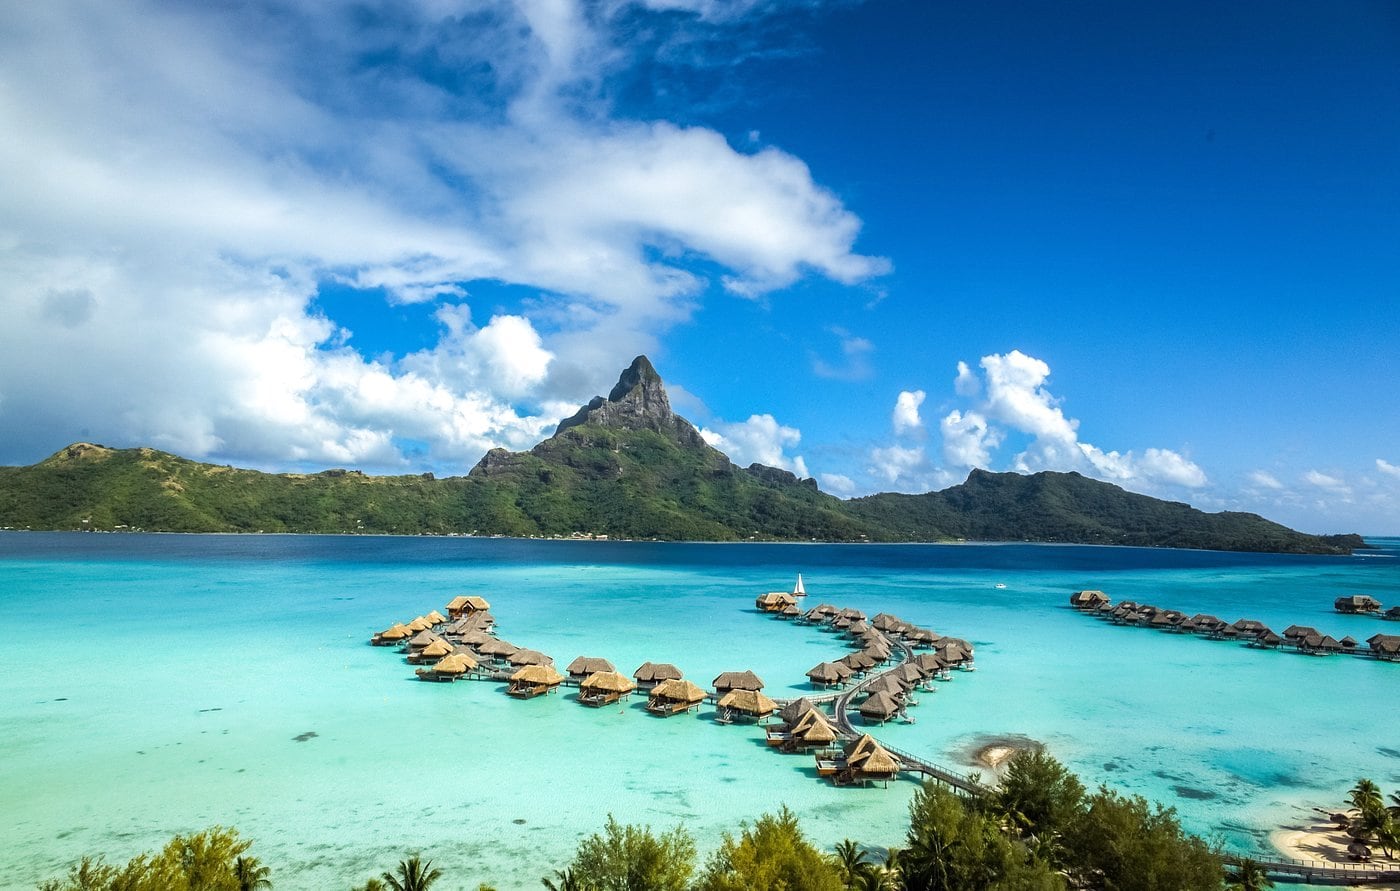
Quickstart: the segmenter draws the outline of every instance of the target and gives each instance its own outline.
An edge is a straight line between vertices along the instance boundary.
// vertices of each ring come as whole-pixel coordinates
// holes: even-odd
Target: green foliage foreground
[[[1017,755],[995,795],[967,800],[930,781],[914,794],[903,849],[890,848],[881,860],[848,839],[826,854],[804,838],[797,816],[785,807],[743,826],[737,836],[728,834],[701,867],[693,837],[681,825],[659,834],[647,826],[623,825],[610,815],[602,831],[583,839],[570,862],[541,881],[548,891],[1016,891],[1066,891],[1071,888],[1113,891],[1220,891],[1226,881],[1218,850],[1182,830],[1173,810],[1151,805],[1140,796],[1126,797],[1104,787],[1089,795],[1071,771],[1040,751]],[[84,857],[65,877],[40,884],[41,891],[246,891],[272,887],[270,871],[246,854],[251,842],[240,840],[234,830],[216,827],[191,836],[177,836],[158,853],[138,855],[123,867],[108,866],[101,858]],[[458,882],[415,854],[358,888],[424,891],[440,883]],[[1374,812],[1389,814],[1373,786],[1362,786],[1353,799]],[[1265,887],[1253,873],[1233,887]]]

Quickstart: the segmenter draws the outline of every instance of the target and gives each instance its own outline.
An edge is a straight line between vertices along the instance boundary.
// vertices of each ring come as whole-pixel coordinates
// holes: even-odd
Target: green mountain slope
[[[690,423],[672,412],[663,383],[645,357],[636,358],[607,398],[597,397],[529,452],[490,451],[466,477],[435,479],[432,475],[376,477],[339,469],[315,474],[271,474],[200,463],[151,449],[112,449],[79,442],[32,466],[0,468],[0,527],[42,529],[135,529],[190,532],[454,533],[563,536],[579,532],[626,538],[677,540],[805,540],[846,541],[1029,540],[1307,553],[1345,553],[1364,544],[1358,536],[1309,536],[1246,513],[1203,514],[1187,505],[1153,499],[1071,473],[1001,474],[975,471],[959,486],[922,495],[881,494],[842,502],[786,471],[755,465],[742,469],[706,443]]]

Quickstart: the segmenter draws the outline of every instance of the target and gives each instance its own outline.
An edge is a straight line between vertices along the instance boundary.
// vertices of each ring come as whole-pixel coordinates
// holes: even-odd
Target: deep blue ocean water
[[[420,684],[398,654],[365,645],[371,632],[442,606],[456,593],[479,593],[491,600],[502,637],[551,654],[561,666],[579,655],[604,655],[627,674],[644,660],[675,662],[702,686],[722,670],[752,668],[779,698],[806,691],[805,670],[846,652],[831,635],[756,614],[754,595],[787,588],[802,571],[812,604],[826,601],[889,613],[974,642],[978,668],[923,696],[913,724],[886,724],[877,734],[893,744],[968,771],[976,748],[1000,734],[1036,738],[1084,777],[1176,807],[1188,827],[1246,851],[1314,806],[1332,807],[1360,775],[1400,790],[1400,666],[1350,657],[1314,658],[1104,624],[1068,609],[1068,594],[1085,587],[1185,611],[1260,619],[1276,629],[1306,623],[1338,637],[1400,632],[1396,623],[1332,612],[1337,595],[1368,592],[1388,605],[1400,603],[1400,539],[1353,558],[1323,558],[1049,545],[735,545],[517,541],[508,539],[0,533],[0,827],[0,886],[29,887],[87,851],[122,859],[213,823],[238,826],[273,870],[278,888],[349,887],[421,849],[463,886],[534,887],[612,812],[625,822],[688,826],[708,849],[726,828],[787,803],[821,845],[849,837],[874,845],[900,844],[912,782],[871,789],[835,789],[814,777],[809,760],[770,752],[755,727],[715,725],[711,713],[658,720],[631,706],[581,709],[569,694],[517,703],[490,683]]]

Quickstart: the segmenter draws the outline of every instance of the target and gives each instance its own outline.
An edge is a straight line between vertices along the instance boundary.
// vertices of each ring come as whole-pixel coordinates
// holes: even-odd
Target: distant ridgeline
[[[757,464],[742,469],[704,441],[695,427],[672,411],[661,379],[644,355],[629,365],[607,398],[597,397],[527,453],[493,449],[464,477],[437,479],[431,474],[371,478],[357,471],[330,470],[315,474],[272,474],[200,463],[150,448],[116,449],[77,443],[32,466],[0,468],[0,527],[59,530],[137,529],[150,531],[447,534],[566,536],[579,532],[622,538],[675,540],[934,541],[956,540],[1057,542],[1342,555],[1366,546],[1359,535],[1318,536],[1303,534],[1249,513],[1204,513],[1182,503],[1161,501],[1071,473],[1044,472],[1028,476],[974,470],[962,485],[920,495],[886,493],[843,501],[786,471]]]

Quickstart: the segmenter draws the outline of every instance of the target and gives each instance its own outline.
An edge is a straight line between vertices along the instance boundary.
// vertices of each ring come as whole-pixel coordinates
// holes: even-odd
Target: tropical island
[[[281,533],[456,534],[543,537],[586,536],[673,541],[796,541],[863,542],[1021,541],[1312,554],[1348,554],[1367,545],[1359,535],[1310,535],[1245,512],[1206,513],[1183,503],[1155,499],[1071,472],[999,473],[975,469],[962,484],[923,494],[884,493],[843,500],[819,490],[815,481],[761,463],[742,468],[706,442],[695,426],[672,410],[662,379],[645,356],[635,358],[607,397],[596,397],[528,452],[491,449],[466,476],[370,476],[355,470],[334,469],[312,474],[276,474],[197,462],[151,448],[116,449],[78,442],[31,466],[0,468],[0,528],[46,530]]]

